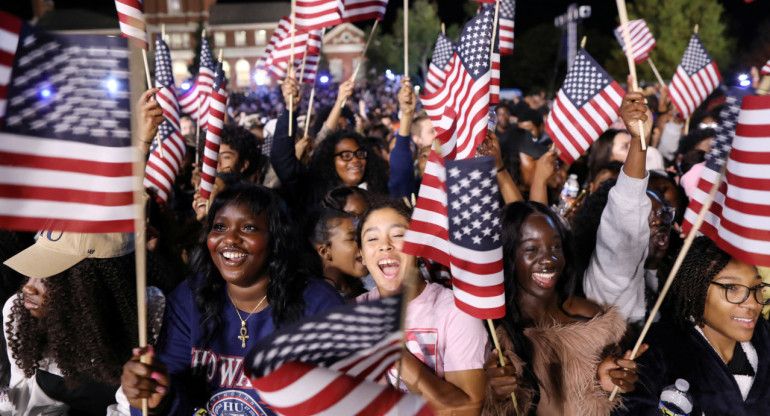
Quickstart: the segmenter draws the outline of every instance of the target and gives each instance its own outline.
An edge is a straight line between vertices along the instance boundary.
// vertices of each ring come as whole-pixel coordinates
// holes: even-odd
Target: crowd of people
[[[496,121],[477,153],[494,157],[502,209],[500,215],[506,316],[493,322],[501,351],[497,351],[485,324],[456,307],[446,267],[401,251],[436,132],[409,78],[379,79],[316,87],[312,116],[307,117],[309,87],[287,77],[279,87],[257,93],[230,93],[212,198],[200,198],[202,139],[197,143],[194,120],[182,117],[188,154],[167,202],[147,189],[148,302],[150,345],[139,349],[132,235],[44,231],[35,236],[4,231],[1,240],[6,360],[0,360],[0,379],[8,389],[0,404],[0,414],[139,415],[145,398],[152,414],[275,414],[244,375],[244,356],[257,341],[284,326],[334,306],[397,295],[408,283],[416,287],[405,316],[406,351],[381,382],[423,397],[439,415],[656,415],[663,389],[681,379],[688,380],[692,414],[770,415],[770,332],[761,308],[770,301],[757,268],[731,257],[704,236],[696,238],[644,345],[632,360],[630,352],[682,245],[682,218],[715,135],[724,93],[713,94],[685,126],[668,99],[665,85],[624,94],[618,121],[572,164],[563,163],[544,128],[551,103],[540,93],[497,104]],[[150,89],[134,106],[141,122],[138,144],[146,153],[164,116]],[[575,175],[582,191],[574,202],[561,196],[570,175]],[[622,393],[609,401],[614,388]]]

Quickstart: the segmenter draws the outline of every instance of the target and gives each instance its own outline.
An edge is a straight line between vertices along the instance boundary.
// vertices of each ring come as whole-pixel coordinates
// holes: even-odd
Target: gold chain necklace
[[[265,295],[262,299],[247,317],[246,319],[243,319],[237,307],[232,299],[228,293],[228,298],[230,299],[241,322],[240,334],[238,337],[239,340],[242,341],[242,348],[246,348],[246,341],[249,337],[247,331],[246,325],[246,321],[253,315],[266,299],[267,295]]]

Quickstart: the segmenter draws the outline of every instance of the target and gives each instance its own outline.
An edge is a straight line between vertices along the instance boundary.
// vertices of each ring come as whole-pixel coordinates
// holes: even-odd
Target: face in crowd
[[[360,184],[365,174],[367,151],[359,146],[355,140],[351,139],[342,139],[336,145],[334,151],[334,162],[337,175],[345,186],[356,186]]]
[[[520,226],[518,244],[514,250],[516,283],[522,291],[536,297],[547,297],[554,293],[556,284],[565,267],[565,258],[562,246],[562,241],[557,226],[551,218],[539,213],[535,213],[528,216]]]
[[[393,208],[388,207],[372,210],[364,220],[361,229],[361,253],[364,264],[374,279],[381,296],[386,297],[400,292],[408,270],[414,268],[416,264],[414,256],[406,254],[401,251],[403,246],[405,233],[409,225],[409,219]]]

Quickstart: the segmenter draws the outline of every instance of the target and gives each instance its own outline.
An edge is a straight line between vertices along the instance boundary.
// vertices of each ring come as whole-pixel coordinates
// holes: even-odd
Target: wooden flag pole
[[[628,25],[628,20],[625,2],[624,0],[616,0],[621,24],[624,41],[624,45],[630,45],[626,48],[627,52],[626,55],[630,72],[632,79],[632,86],[629,84],[629,91],[639,91],[637,80],[637,76],[632,48],[629,46],[632,44]],[[640,136],[642,151],[646,151],[647,146],[644,129],[644,123],[640,120],[638,120],[638,125]]]
[[[288,77],[294,77],[294,72],[293,68],[294,64],[295,30],[295,20],[296,16],[295,14],[296,0],[291,0],[291,29],[290,52],[290,59],[288,65]],[[288,104],[289,112],[289,136],[293,138],[293,113],[294,109],[293,100],[293,93],[292,93]]]
[[[498,21],[499,14],[500,0],[496,0],[495,5],[495,11],[493,23],[493,27],[491,39],[490,58],[489,57],[490,63],[490,71],[491,69],[491,63],[493,58],[494,52],[495,39],[497,35],[497,31]]]
[[[657,300],[650,313],[647,320],[631,353],[630,359],[633,360],[642,344],[645,337],[672,283],[681,266],[683,261],[693,242],[711,206],[715,196],[724,178],[726,169],[727,162],[725,161],[721,169],[718,180],[714,182],[711,188],[706,201],[704,201],[696,221],[693,225],[680,251]],[[620,387],[615,386],[610,397],[610,401],[613,401]]]
[[[408,53],[408,46],[409,42],[408,31],[408,20],[409,0],[404,0],[404,71],[405,77],[409,77]]]
[[[314,99],[316,82],[318,77],[318,72],[316,72],[316,76],[314,78],[310,95],[308,107],[308,111],[306,117],[304,133],[304,137],[308,136],[310,121],[313,109],[313,103]],[[325,26],[322,30],[321,38],[323,39],[326,30]],[[319,60],[318,65],[320,66],[321,55],[319,53]]]
[[[666,85],[659,72],[650,56],[649,58],[648,56],[647,62],[648,62],[658,81],[661,86],[665,86]]]
[[[379,20],[375,20],[375,22],[371,30],[368,38],[358,63],[350,79],[354,82],[365,58],[365,56],[378,24]],[[344,108],[347,102],[347,99],[345,99],[340,107]]]
[[[305,68],[307,55],[307,44],[303,54],[303,56],[301,66],[299,80],[299,85],[301,88],[303,81]]]
[[[133,158],[132,167],[135,258],[138,337],[139,347],[147,347],[147,319],[146,296],[146,261],[145,224],[144,192],[143,181],[145,170],[145,157],[139,145],[139,114],[135,111],[131,111],[132,153]],[[130,50],[129,59],[129,73],[132,74],[129,85],[130,99],[132,103],[136,102],[142,94],[141,79],[138,74],[141,70],[141,64],[135,50]],[[142,48],[142,53],[148,84],[151,88],[151,81],[149,75],[146,51]],[[144,416],[149,415],[149,408],[147,399],[142,399],[142,411]],[[152,358],[148,355],[141,356],[141,362],[149,364]]]
[[[442,22],[441,25],[441,31],[442,35],[446,36],[446,32],[445,23]]]
[[[492,335],[493,342],[498,353],[498,356],[501,366],[505,365],[504,357],[494,326],[492,319],[486,319],[487,324],[491,335]],[[517,400],[514,392],[511,392],[510,397],[511,397],[516,415],[519,415],[519,410]]]

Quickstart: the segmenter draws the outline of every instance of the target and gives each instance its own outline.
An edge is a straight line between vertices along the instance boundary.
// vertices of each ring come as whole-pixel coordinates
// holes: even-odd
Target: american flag
[[[458,307],[470,315],[482,319],[496,319],[505,315],[505,301],[503,280],[502,246],[500,238],[500,221],[499,193],[493,157],[472,158],[461,160],[442,159],[433,149],[428,160],[410,226],[405,236],[402,251],[436,261],[450,268],[455,302]],[[451,125],[441,134],[449,136],[456,125],[456,121],[450,121]],[[456,120],[451,110],[446,116],[450,120]],[[452,153],[447,149],[442,147],[442,153]],[[440,136],[439,141],[447,141]]]
[[[338,0],[339,12],[343,22],[351,22],[375,19],[382,20],[385,14],[388,0]]]
[[[401,295],[370,302],[336,307],[278,331],[259,341],[246,357],[246,370],[253,386],[265,402],[278,412],[285,415],[343,414],[348,415],[383,415],[398,411],[406,415],[431,414],[428,405],[418,396],[398,392],[388,387],[375,383],[400,356],[402,333],[399,329],[402,304]]]
[[[769,59],[761,69],[761,74],[764,75],[770,75],[770,61]]]
[[[295,30],[293,55],[295,59],[300,58],[300,60],[307,49],[307,56],[320,55],[322,39],[321,38],[321,30],[313,30],[309,31],[299,30]],[[279,41],[268,57],[265,62],[265,66],[269,67],[277,62],[284,61],[288,62],[291,58],[292,53],[291,42],[291,34],[289,30]]]
[[[716,139],[708,155],[695,192],[685,214],[684,231],[689,232],[713,184],[718,181],[722,167],[726,163],[725,175],[700,230],[721,248],[740,261],[759,266],[770,266],[770,95],[762,96],[744,95],[741,101],[740,94],[746,94],[745,90],[728,96],[720,117],[721,122],[717,130]]]
[[[434,48],[433,56],[429,66],[429,70],[426,79],[425,89],[427,93],[434,93],[438,88],[444,84],[447,74],[447,66],[452,58],[455,50],[455,45],[450,39],[440,32]]]
[[[142,0],[115,0],[116,7],[119,19],[121,32],[124,37],[131,38],[137,46],[148,51],[149,44],[149,40],[146,29],[146,24],[143,9],[143,4]]]
[[[567,163],[572,163],[593,144],[596,139],[618,118],[620,105],[624,91],[585,50],[581,49],[576,56],[555,101],[545,125],[546,130],[560,151],[559,157]]]
[[[210,100],[208,120],[208,126],[205,143],[204,156],[201,175],[200,194],[201,198],[205,200],[209,200],[213,189],[217,171],[218,156],[221,140],[221,134],[224,124],[226,109],[227,92],[226,89],[226,79],[220,63],[215,70],[215,76]]]
[[[680,115],[684,119],[690,116],[697,107],[717,88],[721,81],[721,76],[716,64],[705,49],[697,34],[693,34],[680,64],[677,68],[676,72],[669,87],[669,93],[670,99],[677,109]]]
[[[307,56],[306,59],[304,72],[301,71],[302,59],[296,59],[294,66],[294,73],[296,77],[303,75],[302,81],[306,83],[311,83],[315,80],[318,69],[318,65],[320,60],[320,55],[314,55],[312,56]],[[281,62],[276,62],[268,68],[269,73],[276,79],[285,79],[287,75],[287,71],[288,61],[279,61]]]
[[[33,28],[14,16],[0,11],[0,228],[31,231],[46,229],[99,233],[133,231],[133,184],[132,167],[133,155],[131,146],[128,53],[126,39],[100,36],[55,35]]]
[[[256,66],[257,68],[266,69],[265,65],[267,60],[271,55],[273,50],[284,36],[291,31],[291,22],[289,17],[285,16],[280,19],[280,20],[277,26],[272,33],[270,40],[263,54],[258,61]]]
[[[338,0],[296,0],[295,13],[296,18],[295,25],[297,29],[312,30],[336,25],[342,23]]]
[[[162,157],[156,139],[151,146],[149,158],[146,167],[144,183],[145,188],[156,188],[158,195],[162,200],[167,201],[177,174],[180,170],[186,149],[184,140],[180,131],[180,117],[171,68],[170,54],[167,46],[158,34],[156,41],[155,55],[156,63],[155,71],[156,87],[162,88],[155,96],[162,108],[165,120],[159,125],[158,132],[163,151]]]
[[[490,8],[486,8],[468,22],[462,32],[454,54],[450,60],[446,81],[439,89],[422,97],[421,101],[438,132],[447,129],[441,122],[444,115],[449,108],[458,116],[455,134],[451,137],[451,143],[445,143],[453,152],[448,156],[458,159],[468,158],[475,154],[477,146],[484,140],[486,135],[492,78],[492,68],[490,61],[491,36],[494,11]]]
[[[501,41],[500,32],[501,28],[498,23],[498,29],[495,37],[494,50],[492,54],[491,66],[490,100],[489,105],[492,106],[499,104],[500,74],[500,59],[501,55],[500,50]],[[492,6],[484,6],[490,8]]]
[[[514,48],[514,27],[515,5],[515,0],[501,0],[499,16],[499,46],[501,55],[512,55]]]
[[[651,32],[643,19],[633,20],[628,22],[628,28],[631,41],[633,57],[636,64],[640,64],[649,58],[648,53],[655,47],[656,42]],[[620,44],[624,52],[626,52],[626,48],[622,32],[622,26],[618,26],[614,31],[615,36]]]
[[[201,40],[201,50],[199,71],[191,88],[178,97],[179,104],[183,113],[190,115],[192,119],[198,121],[199,115],[201,120],[198,123],[201,129],[207,129],[206,116],[208,114],[209,98],[211,92],[215,71],[214,62],[212,58],[208,42],[204,36]]]

